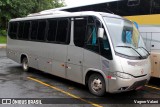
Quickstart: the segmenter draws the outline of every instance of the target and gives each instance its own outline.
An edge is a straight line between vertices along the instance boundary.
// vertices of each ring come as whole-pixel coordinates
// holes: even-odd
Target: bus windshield
[[[105,22],[111,38],[114,48],[117,53],[125,55],[131,57],[147,57],[149,55],[147,51],[141,36],[140,35],[139,31],[138,30],[135,25],[131,21],[115,18],[104,17]]]

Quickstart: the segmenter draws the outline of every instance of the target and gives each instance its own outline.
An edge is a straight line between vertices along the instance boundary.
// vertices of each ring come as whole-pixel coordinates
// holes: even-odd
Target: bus
[[[93,3],[86,5],[79,6],[65,7],[54,9],[48,10],[46,11],[51,11],[58,10],[71,12],[86,11],[93,11],[108,12],[114,14],[116,14],[124,17],[130,20],[137,22],[139,25],[139,30],[141,34],[147,49],[150,53],[151,55],[151,59],[152,71],[151,73],[152,77],[160,78],[160,19],[160,0],[106,0],[106,1],[95,3]]]
[[[133,90],[137,90],[144,86],[149,80],[151,75],[150,54],[146,50],[143,40],[134,24],[130,21],[117,15],[109,14],[111,13],[95,12],[69,12],[57,11],[50,13],[51,12],[33,14],[23,18],[10,19],[9,26],[7,42],[7,57],[21,64],[22,64],[23,70],[26,71],[30,68],[34,68],[47,73],[63,78],[85,85],[89,88],[90,92],[95,95],[100,96],[104,95],[105,92],[113,93],[122,92]]]

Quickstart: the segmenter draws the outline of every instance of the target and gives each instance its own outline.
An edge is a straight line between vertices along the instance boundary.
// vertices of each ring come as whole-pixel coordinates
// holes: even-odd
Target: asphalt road
[[[136,100],[147,100],[147,98],[150,100],[154,100],[151,98],[159,98],[159,102],[160,100],[160,79],[158,79],[152,78],[149,84],[141,90],[122,93],[115,94],[111,94],[107,93],[104,97],[97,97],[89,93],[88,89],[84,86],[80,84],[69,81],[40,71],[33,69],[32,69],[28,72],[24,72],[21,67],[21,65],[11,60],[6,57],[5,49],[0,49],[0,98],[6,99],[7,98],[24,98],[20,100],[22,100],[34,98],[37,99],[41,99],[47,103],[47,101],[54,104],[34,105],[2,105],[1,103],[0,107],[32,107],[85,107],[83,106],[92,107],[90,106],[97,107],[102,107],[100,106],[109,107],[126,107],[130,106],[137,107],[159,107],[160,105],[158,104],[134,104],[132,103]]]

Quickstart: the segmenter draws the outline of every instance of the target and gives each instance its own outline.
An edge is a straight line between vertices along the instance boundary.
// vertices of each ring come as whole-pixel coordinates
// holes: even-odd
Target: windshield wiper
[[[115,46],[118,47],[122,47],[129,48],[133,49],[136,53],[138,53],[141,58],[143,58],[143,57],[137,50],[130,46]]]
[[[137,48],[141,48],[145,50],[148,54],[149,55],[150,55],[149,51],[143,47],[139,47]]]

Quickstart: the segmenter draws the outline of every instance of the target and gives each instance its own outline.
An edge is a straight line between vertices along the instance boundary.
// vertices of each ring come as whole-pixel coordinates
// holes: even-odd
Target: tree
[[[43,10],[55,8],[64,6],[64,0],[0,0],[0,29],[6,29],[7,23],[11,18],[23,17],[27,15],[32,13],[36,13],[41,11]]]

